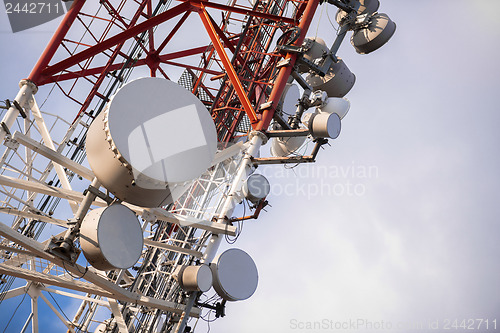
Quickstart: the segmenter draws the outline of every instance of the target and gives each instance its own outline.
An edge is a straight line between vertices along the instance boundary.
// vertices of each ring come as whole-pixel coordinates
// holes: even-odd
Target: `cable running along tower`
[[[260,165],[314,162],[320,147],[339,135],[341,122],[351,103],[344,97],[354,85],[355,78],[337,52],[348,33],[353,32],[350,41],[360,55],[375,51],[389,40],[397,27],[386,14],[378,13],[379,0],[328,0],[326,6],[335,6],[339,28],[334,42],[330,47],[321,38],[309,37],[307,31],[321,1],[317,0],[164,0],[74,1],[28,77],[20,81],[17,97],[2,103],[0,177],[0,302],[30,296],[31,313],[17,314],[26,329],[39,332],[38,304],[44,301],[69,332],[190,332],[200,317],[211,311],[217,317],[225,317],[225,306],[251,297],[257,287],[258,275],[254,261],[246,252],[236,247],[220,253],[219,244],[239,234],[244,220],[257,218],[267,203],[270,182],[255,170]],[[76,311],[62,308],[53,295],[82,301]],[[260,156],[260,147],[269,144],[272,156]],[[39,88],[48,97],[40,104],[36,97]],[[243,217],[235,207],[241,203],[247,208]],[[309,150],[300,147],[312,141]]]

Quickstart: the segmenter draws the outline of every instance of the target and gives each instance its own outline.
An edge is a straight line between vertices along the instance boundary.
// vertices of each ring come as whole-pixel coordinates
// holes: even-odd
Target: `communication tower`
[[[341,123],[351,104],[345,98],[356,78],[336,52],[349,31],[353,32],[350,42],[361,55],[374,51],[388,41],[397,28],[387,15],[378,13],[379,0],[328,0],[328,5],[337,7],[338,33],[331,47],[320,38],[308,37],[307,31],[321,1],[317,0],[162,0],[74,1],[28,77],[20,82],[16,98],[4,101],[0,131],[2,154],[0,160],[0,275],[0,300],[30,296],[32,312],[21,314],[24,328],[39,332],[38,302],[44,301],[70,332],[188,332],[187,321],[209,311],[222,318],[229,303],[250,298],[259,284],[255,262],[245,251],[236,248],[217,253],[225,237],[238,236],[241,221],[259,218],[272,184],[254,169],[260,165],[314,162],[321,146],[339,135]],[[69,319],[52,296],[56,294],[82,301]],[[235,206],[243,201],[251,210],[248,216],[234,217]],[[271,146],[272,157],[261,157],[259,151],[266,143]],[[305,141],[313,141],[313,148],[303,154],[297,153]],[[49,96],[41,105],[35,97],[40,88]],[[216,295],[212,298],[200,297],[213,287]]]

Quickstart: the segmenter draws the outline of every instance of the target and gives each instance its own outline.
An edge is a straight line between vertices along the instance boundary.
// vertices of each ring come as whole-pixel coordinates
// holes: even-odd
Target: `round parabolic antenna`
[[[210,268],[206,265],[201,265],[197,271],[196,279],[197,281],[198,289],[203,292],[205,292],[209,290],[212,286],[213,276],[212,276]]]
[[[349,69],[342,59],[338,57],[338,62],[332,64],[324,77],[316,74],[308,74],[306,77],[306,82],[313,87],[314,90],[322,90],[326,92],[329,97],[344,97],[351,89],[355,83],[355,76]]]
[[[301,147],[304,143],[307,137],[303,136],[298,136],[296,137],[284,137],[272,138],[270,150],[271,154],[276,157],[283,157],[287,156],[291,154]]]
[[[320,38],[316,37],[307,37],[304,41],[303,46],[308,50],[304,53],[303,57],[311,62],[320,57],[329,50],[324,40]],[[308,71],[309,67],[303,64],[298,64],[298,70],[300,73],[304,73]]]
[[[252,296],[257,287],[258,281],[258,273],[257,268],[252,258],[246,252],[239,249],[230,249],[217,256],[211,265],[213,276],[213,286],[217,293],[224,299],[228,301],[235,301],[244,300]]]
[[[294,152],[303,145],[306,139],[306,136],[300,136],[296,137],[290,137],[274,138],[271,142],[271,146],[270,150],[272,155],[276,157],[282,157],[287,156]],[[294,84],[287,84],[283,93],[281,101],[282,105],[282,109],[285,114],[295,114],[296,108],[301,95],[298,86]],[[276,129],[282,129],[281,127]],[[319,38],[316,40],[320,40]]]
[[[196,290],[204,292],[208,291],[212,286],[213,277],[211,270],[208,265],[201,265],[197,266],[186,266],[182,272],[182,275],[180,279],[180,283],[182,288],[187,291],[196,291]]]
[[[348,112],[350,108],[350,101],[344,97],[345,98],[331,97],[329,98],[328,98],[325,105],[319,107],[320,111],[323,112],[332,113],[336,113],[340,118],[342,120]]]
[[[362,54],[368,54],[376,50],[388,42],[393,35],[396,29],[396,24],[389,18],[387,14],[381,13],[377,13],[371,17],[371,21],[369,26],[355,31],[351,38],[351,43],[354,47],[357,53]]]
[[[164,183],[184,182],[199,177],[210,165],[216,152],[217,144],[216,130],[211,116],[206,108],[199,99],[186,89],[171,81],[164,79],[147,77],[132,81],[122,87],[111,99],[108,111],[108,127],[111,138],[119,153],[128,163],[132,168],[137,185],[146,188],[164,187]]]
[[[134,265],[140,257],[143,247],[143,236],[141,227],[137,217],[128,207],[120,204],[114,204],[110,206],[93,210],[87,214],[83,221],[81,228],[80,243],[85,256],[91,265],[100,270],[121,269],[126,269]]]
[[[298,102],[300,98],[300,91],[297,85],[295,84],[286,84],[283,95],[282,96],[282,109],[284,113],[289,114],[295,114]]]
[[[264,175],[254,173],[248,177],[245,181],[242,186],[242,192],[245,198],[246,198],[252,202],[256,203],[265,198],[269,194],[270,190],[270,184],[266,177],[262,176]]]
[[[313,137],[318,138],[330,138],[334,139],[338,137],[340,133],[341,129],[341,124],[340,117],[335,113],[331,113],[321,112],[316,114],[311,118],[310,129]]]

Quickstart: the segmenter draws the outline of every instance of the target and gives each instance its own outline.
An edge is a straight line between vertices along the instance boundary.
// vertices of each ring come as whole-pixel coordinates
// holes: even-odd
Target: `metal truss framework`
[[[5,140],[5,149],[0,160],[0,188],[2,221],[12,215],[12,224],[0,223],[0,273],[2,277],[0,300],[28,293],[32,301],[32,311],[26,322],[35,333],[38,328],[37,302],[40,297],[71,332],[85,332],[95,330],[98,323],[118,332],[182,331],[188,317],[199,317],[202,310],[194,305],[198,295],[184,293],[172,276],[179,265],[211,260],[223,235],[235,236],[240,230],[226,222],[238,196],[241,181],[265,137],[255,135],[246,146],[237,145],[220,152],[211,168],[192,184],[181,199],[169,207],[149,209],[129,205],[142,219],[146,242],[141,259],[132,269],[104,272],[70,263],[45,251],[46,242],[38,242],[44,233],[64,232],[69,226],[67,220],[85,198],[85,190],[94,178],[92,171],[85,167],[84,137],[90,124],[116,91],[128,78],[133,68],[147,65],[151,76],[159,75],[169,79],[169,68],[177,67],[185,70],[178,82],[192,91],[211,111],[217,128],[219,141],[226,143],[252,129],[265,132],[273,117],[297,56],[293,53],[281,53],[272,49],[277,42],[301,46],[319,0],[256,0],[250,8],[233,0],[226,4],[213,1],[188,0],[174,1],[100,1],[99,5],[81,0],[75,0],[28,78],[20,83],[21,90],[4,116],[0,130],[0,140]],[[72,114],[42,112],[34,98],[39,86],[53,84],[74,105]],[[175,41],[193,17],[198,18],[208,39],[206,43],[179,49]],[[46,295],[56,294],[80,299],[82,303],[71,320],[57,310]],[[27,285],[11,289],[15,277],[27,280]],[[99,320],[102,309],[114,319]],[[106,206],[105,201],[96,198],[93,207]],[[218,24],[215,20],[220,14],[223,20]]]
[[[211,106],[219,131],[219,139],[225,141],[232,139],[245,113],[254,129],[263,130],[268,128],[296,59],[296,54],[287,54],[285,65],[276,68],[279,60],[283,59],[284,55],[270,49],[276,32],[299,31],[292,42],[297,45],[301,44],[319,1],[315,0],[306,1],[290,0],[255,1],[253,7],[242,6],[233,0],[228,4],[196,0],[183,0],[172,6],[171,1],[161,1],[154,10],[152,0],[131,2],[137,6],[130,19],[126,19],[123,12],[130,11],[130,1],[123,0],[115,6],[108,0],[100,1],[106,14],[89,14],[84,12],[84,0],[76,0],[29,76],[29,80],[39,86],[54,82],[63,90],[64,94],[80,105],[78,115],[87,111],[95,97],[106,100],[110,97],[99,91],[107,76],[114,75],[123,80],[123,71],[129,68],[145,65],[149,67],[151,76],[161,75],[169,78],[163,67],[167,65],[177,66],[195,71],[194,77],[193,92],[197,94],[201,91],[210,98],[206,103]],[[170,52],[166,51],[175,35],[193,14],[200,17],[210,41],[205,45]],[[83,102],[72,96],[79,80],[87,81],[91,88]],[[72,39],[67,36],[75,23],[82,25],[86,38]],[[165,22],[174,24],[166,37],[155,35],[155,29]],[[195,55],[202,55],[201,64],[194,65],[181,59]],[[209,13],[209,9],[222,13],[223,20],[220,27]],[[96,21],[107,22],[102,33],[96,34],[94,26]],[[206,75],[213,75],[209,80],[223,79],[222,85],[210,85]],[[123,48],[131,41],[135,41],[133,52],[126,53]],[[243,27],[243,31],[231,31],[232,26]],[[226,49],[233,54],[231,60]],[[61,57],[62,49],[67,51]],[[65,81],[66,89],[61,86]],[[52,61],[58,56],[59,61]],[[72,50],[71,45],[78,46]]]

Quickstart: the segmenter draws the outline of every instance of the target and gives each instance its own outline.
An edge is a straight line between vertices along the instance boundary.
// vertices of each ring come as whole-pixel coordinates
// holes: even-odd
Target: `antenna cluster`
[[[85,1],[75,0],[28,79],[21,81],[19,93],[14,100],[6,100],[0,108],[4,114],[0,128],[0,138],[5,145],[0,161],[1,212],[15,217],[11,226],[0,222],[0,274],[4,275],[2,296],[15,297],[20,291],[10,290],[14,277],[30,281],[25,288],[35,304],[27,323],[37,332],[36,299],[51,285],[70,290],[83,301],[72,320],[60,319],[70,332],[154,332],[189,332],[188,318],[203,318],[202,311],[214,311],[217,318],[224,316],[226,303],[249,299],[257,289],[259,272],[252,256],[235,247],[219,253],[222,242],[230,236],[239,237],[243,221],[257,218],[267,205],[272,182],[256,171],[260,165],[314,162],[321,147],[339,136],[342,122],[351,107],[346,96],[355,84],[356,77],[337,53],[348,32],[352,32],[351,43],[358,54],[369,54],[384,45],[394,34],[397,25],[385,14],[378,12],[379,0],[327,0],[337,8],[338,34],[330,47],[321,38],[305,37],[320,0],[254,0],[250,7],[232,2],[226,5],[210,1],[186,0],[169,7],[171,2],[159,1],[155,9],[152,0],[124,1],[118,6],[107,0],[100,1],[105,17],[96,24],[84,10]],[[39,86],[53,82],[69,100],[76,101],[78,112],[73,122],[63,121],[59,115],[49,126],[46,119],[54,114],[41,112],[35,98]],[[166,52],[175,36],[185,41],[181,28],[196,14],[210,41],[206,45]],[[148,66],[151,76],[125,82],[136,66]],[[83,24],[89,41],[66,35],[77,22]],[[47,223],[58,227],[60,232],[43,241],[37,241]],[[165,68],[170,66],[184,69],[178,84],[173,82]],[[66,134],[60,143],[53,139],[57,126],[65,126]],[[58,51],[67,50],[69,41],[77,45],[76,51],[58,58]],[[315,143],[308,155],[299,153],[307,140]],[[108,311],[109,319],[97,322],[98,308]],[[270,141],[271,157],[261,156],[261,148]],[[222,23],[216,24],[212,11],[222,12]],[[162,23],[170,24],[166,32],[154,33]],[[125,13],[128,7],[137,6],[132,16]],[[194,54],[199,56],[199,63],[188,63]],[[74,180],[83,191],[73,190]],[[58,208],[59,202],[67,203],[67,207]],[[236,208],[241,203],[243,217]],[[92,89],[83,93],[89,82]]]
[[[323,39],[316,37],[305,38],[301,46],[293,45],[289,42],[278,45],[278,51],[285,53],[294,53],[298,55],[296,65],[282,97],[281,115],[286,114],[293,110],[292,104],[297,105],[295,113],[288,116],[288,121],[278,118],[274,130],[298,130],[304,125],[309,131],[306,135],[311,135],[314,139],[323,138],[336,139],[340,133],[341,124],[340,120],[344,118],[350,107],[350,103],[345,97],[355,84],[356,78],[342,59],[337,54],[340,46],[349,31],[352,31],[351,43],[358,54],[368,54],[376,50],[389,41],[396,29],[396,24],[385,14],[377,12],[380,4],[378,0],[328,0],[329,3],[338,7],[336,18],[339,28],[337,36],[331,47],[328,47]],[[290,137],[277,137],[273,139],[271,153],[276,157],[283,157],[294,153],[304,143],[305,139],[300,137],[301,133],[296,135],[289,133]],[[297,95],[297,85],[301,87],[303,92],[302,96],[291,103],[289,95]],[[315,111],[311,113],[305,113],[310,107],[315,107]]]

